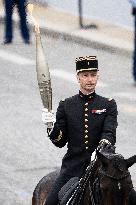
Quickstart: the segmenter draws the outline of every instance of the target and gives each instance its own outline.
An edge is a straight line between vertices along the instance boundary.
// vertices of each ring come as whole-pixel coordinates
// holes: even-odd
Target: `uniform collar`
[[[94,92],[87,95],[84,95],[79,89],[79,97],[86,101],[88,101],[94,98],[96,94],[95,95],[95,90]]]

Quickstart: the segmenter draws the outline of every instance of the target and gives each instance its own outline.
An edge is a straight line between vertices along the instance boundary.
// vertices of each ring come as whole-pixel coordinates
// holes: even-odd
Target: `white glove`
[[[54,111],[53,110],[50,112],[49,113],[48,109],[44,108],[42,110],[42,120],[45,125],[47,125],[47,128],[49,128],[53,127],[54,123],[56,120],[54,115]]]
[[[99,143],[98,148],[97,146],[97,150],[99,150],[105,148],[107,146],[111,147],[111,143],[106,139],[102,139]]]

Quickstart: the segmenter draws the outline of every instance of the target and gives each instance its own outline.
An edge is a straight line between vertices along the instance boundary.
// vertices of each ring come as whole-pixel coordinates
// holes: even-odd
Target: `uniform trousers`
[[[59,201],[58,196],[58,194],[60,190],[63,186],[64,185],[72,178],[72,176],[64,174],[60,174],[56,180],[50,193],[49,193],[45,203],[45,205],[58,205]]]

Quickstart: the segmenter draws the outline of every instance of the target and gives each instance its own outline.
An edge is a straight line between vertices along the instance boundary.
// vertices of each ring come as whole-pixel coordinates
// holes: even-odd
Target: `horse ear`
[[[131,157],[127,159],[126,158],[127,168],[131,167],[135,162],[136,164],[136,155],[135,155]]]

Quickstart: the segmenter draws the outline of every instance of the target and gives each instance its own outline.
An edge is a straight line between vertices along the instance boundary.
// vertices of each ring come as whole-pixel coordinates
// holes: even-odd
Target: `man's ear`
[[[97,75],[97,80],[101,79],[100,78],[99,72]]]
[[[78,74],[77,73],[76,77],[79,84],[80,78]]]

